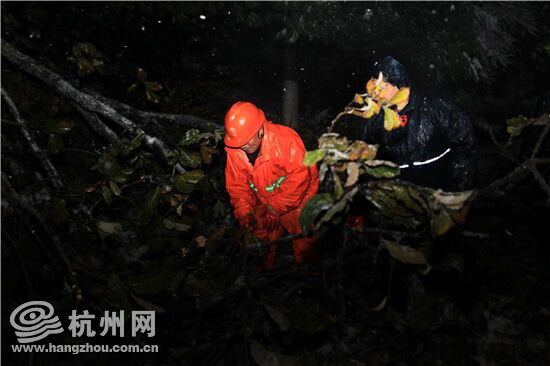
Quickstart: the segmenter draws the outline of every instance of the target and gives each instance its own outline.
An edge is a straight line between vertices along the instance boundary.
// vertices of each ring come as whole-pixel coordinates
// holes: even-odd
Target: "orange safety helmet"
[[[225,134],[224,139],[225,145],[229,147],[238,148],[246,144],[262,126],[266,119],[263,111],[250,102],[237,102],[227,111],[225,118]]]

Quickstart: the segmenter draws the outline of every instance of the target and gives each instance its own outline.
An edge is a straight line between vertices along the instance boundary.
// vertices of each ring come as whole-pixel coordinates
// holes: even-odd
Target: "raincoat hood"
[[[412,83],[409,75],[401,63],[390,56],[387,56],[380,61],[376,62],[372,69],[370,70],[369,75],[372,78],[378,78],[379,73],[382,72],[384,77],[384,80],[394,85],[399,88],[406,87],[410,87]]]

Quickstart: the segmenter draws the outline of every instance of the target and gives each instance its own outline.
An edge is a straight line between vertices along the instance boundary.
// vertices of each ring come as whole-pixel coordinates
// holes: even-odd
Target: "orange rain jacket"
[[[319,182],[319,176],[316,166],[306,167],[302,164],[306,152],[303,142],[297,133],[291,128],[266,121],[264,125],[264,135],[260,149],[260,153],[252,167],[245,152],[241,149],[225,147],[227,154],[226,173],[226,187],[229,194],[231,203],[234,207],[234,214],[239,221],[250,213],[254,214],[259,228],[253,233],[260,239],[276,240],[284,233],[284,229],[291,234],[297,234],[301,233],[299,218],[301,211],[309,199],[317,193]],[[294,257],[297,263],[312,259],[315,255],[314,241],[311,237],[293,240]],[[264,220],[267,204],[276,210],[281,216],[281,222],[279,227],[273,231],[267,232],[264,226]],[[271,268],[275,258],[275,247],[272,247],[266,262],[266,267]]]

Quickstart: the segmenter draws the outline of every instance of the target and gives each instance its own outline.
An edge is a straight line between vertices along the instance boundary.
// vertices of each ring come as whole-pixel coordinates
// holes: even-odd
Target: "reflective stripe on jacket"
[[[316,166],[308,168],[302,164],[306,152],[303,142],[297,133],[289,127],[272,123],[268,121],[264,123],[264,135],[260,149],[260,153],[255,162],[254,166],[251,165],[245,152],[239,149],[225,147],[227,154],[226,172],[226,188],[230,196],[230,201],[234,208],[235,218],[240,219],[249,213],[254,213],[256,207],[268,204],[283,215],[297,209],[301,210],[307,201],[317,193],[319,178]],[[299,227],[298,221],[295,225]]]

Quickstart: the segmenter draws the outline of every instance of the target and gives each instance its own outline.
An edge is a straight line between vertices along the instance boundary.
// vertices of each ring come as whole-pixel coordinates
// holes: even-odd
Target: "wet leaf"
[[[383,165],[382,166],[374,167],[368,167],[370,166],[365,167],[365,172],[370,175],[376,178],[392,178],[398,175],[399,175],[399,169],[398,167],[394,167]]]
[[[53,133],[60,134],[64,134],[68,132],[73,128],[74,124],[75,123],[71,120],[67,119],[63,119],[56,122],[51,131]]]
[[[119,184],[125,184],[128,180],[128,179],[127,175],[122,172],[122,174],[118,174],[113,176],[111,176],[111,180]]]
[[[355,162],[349,162],[347,168],[347,175],[348,173],[347,179],[344,185],[345,189],[346,188],[353,186],[358,180],[359,176],[359,164]]]
[[[51,156],[56,154],[63,149],[64,145],[63,139],[58,135],[54,134],[50,134],[48,140],[48,152]]]
[[[185,167],[195,168],[200,166],[202,163],[202,158],[199,152],[189,152],[179,148],[178,153],[178,160],[181,165]]]
[[[103,198],[107,205],[110,205],[112,202],[112,197],[110,189],[105,185],[103,185],[101,186],[102,194]]]
[[[122,231],[122,224],[121,224],[117,222],[112,222],[98,221],[96,224],[98,231],[99,236],[103,239],[104,239],[109,236],[119,236]]]
[[[433,193],[434,207],[444,206],[450,209],[454,210],[458,210],[462,208],[473,196],[474,190],[454,193],[449,192],[445,192],[438,190]]]
[[[154,91],[152,92],[157,92],[162,90],[162,85],[158,82],[145,82],[145,87],[149,90]]]
[[[128,89],[128,92],[131,93],[135,92],[135,91],[138,87],[139,84],[137,83],[132,84]]]
[[[355,94],[354,100],[355,102],[356,103],[361,105],[365,103],[364,99],[363,98],[360,94]]]
[[[431,219],[431,227],[433,236],[440,236],[444,234],[451,228],[455,225],[451,217],[447,211],[443,209],[438,211],[439,212],[434,213]]]
[[[203,171],[199,170],[192,170],[194,171],[189,171],[182,174],[176,175],[174,179],[174,185],[177,191],[184,194],[188,194],[192,192],[196,184],[200,182],[205,176]]]
[[[160,97],[154,92],[149,89],[146,89],[145,92],[147,100],[153,103],[158,104],[160,101]]]
[[[349,191],[339,200],[320,218],[316,224],[316,228],[318,229],[325,223],[331,222],[336,223],[340,221],[344,216],[344,215],[357,192],[359,192],[359,188],[356,186]]]
[[[424,254],[420,251],[393,241],[382,239],[382,241],[391,256],[402,263],[409,264],[427,264],[427,260]]]
[[[126,145],[127,150],[130,152],[136,149],[141,146],[141,143],[143,139],[144,135],[140,134],[141,135],[138,135],[131,141]]]
[[[529,125],[534,121],[533,119],[529,119],[525,117],[520,115],[520,116],[506,120],[507,126],[507,131],[510,135],[515,137],[516,136],[520,135],[523,129],[524,128]]]
[[[385,107],[384,108],[384,128],[388,131],[390,131],[400,126],[400,121],[399,117],[395,111],[389,108]]]
[[[200,151],[202,162],[207,165],[211,165],[212,163],[212,155],[217,152],[217,150],[211,147],[205,146],[201,146]]]
[[[324,149],[318,149],[311,151],[307,151],[303,163],[304,166],[309,167],[314,165],[319,161],[323,159],[326,154],[327,151]]]
[[[160,188],[161,187],[157,186],[147,194],[147,196],[141,208],[140,216],[140,220],[142,224],[146,224],[150,223],[157,211],[158,204],[160,196]]]
[[[162,222],[165,228],[171,230],[175,230],[179,232],[186,232],[190,230],[191,226],[186,224],[180,223],[175,222],[167,219],[164,219]]]
[[[109,185],[111,192],[117,196],[120,196],[121,192],[120,188],[117,183],[111,180],[110,182],[109,180]]]
[[[192,129],[188,130],[185,135],[181,140],[179,143],[180,145],[185,146],[195,144],[199,142],[200,140],[200,131],[197,129]]]
[[[342,152],[346,150],[349,146],[349,141],[345,136],[341,137],[336,133],[325,133],[319,137],[318,141],[320,149],[334,149]]]
[[[101,162],[98,167],[98,171],[101,173],[105,174],[112,177],[122,175],[121,168],[117,160],[116,159],[109,156],[105,156],[104,158],[100,158],[100,162]]]
[[[410,92],[410,88],[408,87],[404,87],[400,89],[399,90],[389,102],[389,104],[393,105],[397,105],[402,103],[408,100]]]
[[[329,193],[320,193],[311,198],[306,204],[302,210],[299,220],[301,228],[304,233],[309,233],[314,226],[315,228],[316,222],[322,212],[327,211],[332,207],[335,201],[334,196]]]

